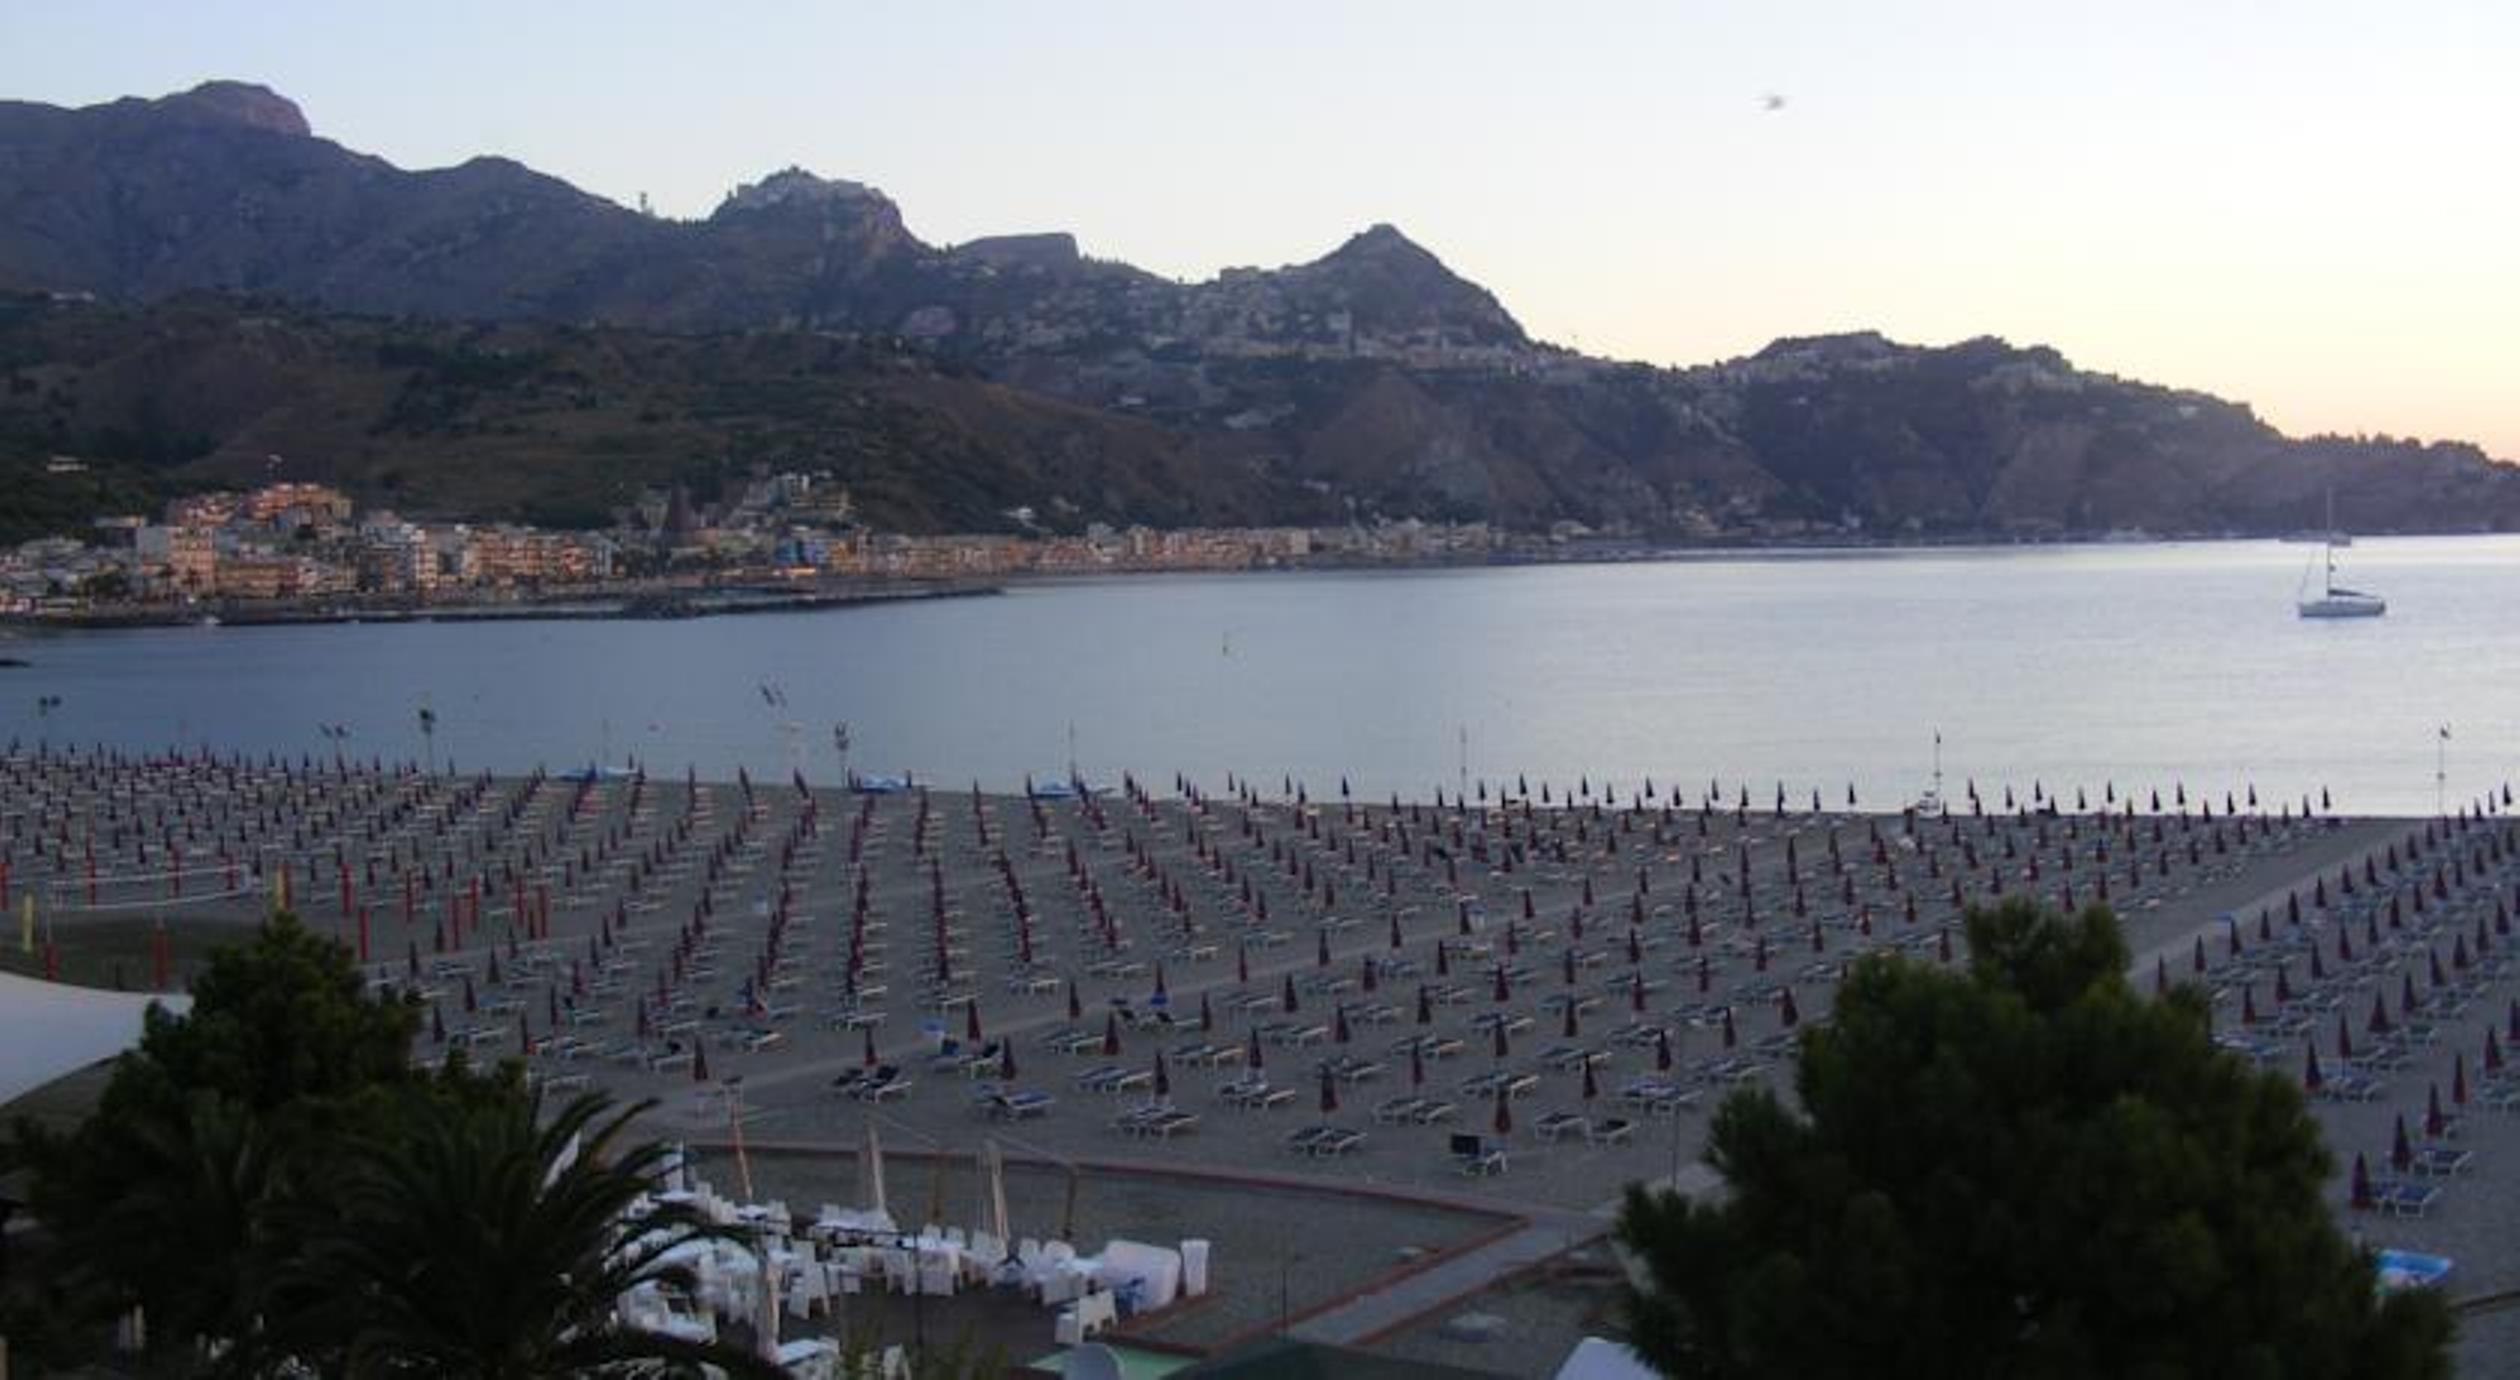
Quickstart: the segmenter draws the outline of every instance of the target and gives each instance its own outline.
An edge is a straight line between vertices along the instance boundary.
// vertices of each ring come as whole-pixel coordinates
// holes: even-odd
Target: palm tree
[[[353,1377],[431,1376],[464,1380],[693,1374],[704,1361],[734,1376],[782,1376],[782,1370],[737,1347],[688,1341],[625,1327],[614,1314],[621,1294],[650,1280],[687,1288],[689,1274],[667,1257],[686,1242],[732,1238],[687,1205],[652,1205],[631,1213],[658,1178],[666,1150],[656,1143],[622,1144],[627,1125],[653,1102],[618,1110],[601,1094],[582,1095],[545,1121],[538,1098],[505,1091],[461,1096],[442,1091],[406,1097],[388,1133],[353,1140],[322,1200],[332,1220],[313,1232],[287,1287],[297,1304],[283,1325],[309,1354],[330,1352]]]

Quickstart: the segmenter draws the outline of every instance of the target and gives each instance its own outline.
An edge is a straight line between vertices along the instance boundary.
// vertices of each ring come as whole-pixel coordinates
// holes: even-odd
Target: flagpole
[[[2446,748],[2451,736],[2450,727],[2445,724],[2440,727],[2437,734],[2436,803],[2436,817],[2446,816]]]

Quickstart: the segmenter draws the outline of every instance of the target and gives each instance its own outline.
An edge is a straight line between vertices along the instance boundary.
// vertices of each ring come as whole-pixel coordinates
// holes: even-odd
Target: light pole
[[[833,743],[839,762],[841,783],[844,789],[852,784],[848,767],[848,758],[851,746],[851,729],[847,721],[840,721],[834,725],[832,732]]]

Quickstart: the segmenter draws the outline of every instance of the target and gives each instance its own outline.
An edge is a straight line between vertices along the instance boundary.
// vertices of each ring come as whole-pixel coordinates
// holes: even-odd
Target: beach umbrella
[[[1723,1009],[1721,1030],[1723,1048],[1730,1050],[1737,1045],[1737,1032],[1732,1009],[1728,1006]]]
[[[2371,1013],[2367,1022],[2367,1030],[2376,1035],[2388,1033],[2393,1026],[2382,995],[2375,991]]]
[[[2494,1029],[2489,1026],[2486,1031],[2483,1060],[2483,1070],[2489,1076],[2500,1073],[2505,1065],[2500,1041]]]
[[[1300,1009],[1296,984],[1290,972],[1283,977],[1281,996],[1281,1011],[1288,1013],[1292,1013]]]
[[[695,1039],[694,1046],[694,1057],[692,1065],[692,1077],[694,1082],[708,1082],[709,1078],[705,1044]]]
[[[1642,1014],[1646,1009],[1646,985],[1643,977],[1641,973],[1632,975],[1629,986],[1631,1013]]]
[[[2314,1043],[2308,1048],[2303,1079],[2305,1089],[2315,1095],[2323,1086],[2324,1078]]]
[[[1073,977],[1066,982],[1068,1019],[1072,1021],[1082,1019],[1082,1004],[1077,982]]]
[[[1433,1013],[1431,996],[1425,984],[1421,983],[1418,988],[1416,1003],[1416,1023],[1422,1026],[1431,1024],[1433,1020]]]
[[[862,1067],[875,1068],[879,1062],[877,1052],[874,1029],[871,1025],[862,1028]]]
[[[2354,1057],[2349,1028],[2346,1018],[2340,1013],[2337,1025],[2337,1057],[2342,1061],[2350,1062]]]
[[[1160,1047],[1155,1053],[1152,1071],[1152,1086],[1154,1096],[1159,1099],[1169,1098],[1170,1084],[1166,1057]]]
[[[1656,1030],[1655,1068],[1659,1071],[1667,1072],[1672,1068],[1674,1057],[1669,1029],[1666,1027]]]
[[[1002,1040],[998,1047],[998,1076],[1002,1079],[1012,1080],[1017,1074],[1013,1040]]]
[[[2436,1139],[2442,1137],[2446,1129],[2446,1120],[2443,1112],[2438,1082],[2428,1084],[2428,1102],[2423,1124],[2427,1138]]]
[[[1333,1038],[1336,1043],[1343,1045],[1351,1042],[1351,1030],[1343,1002],[1334,1008]]]
[[[1510,1002],[1509,979],[1505,968],[1500,964],[1493,971],[1493,1001],[1499,1004]]]
[[[1409,1068],[1410,1084],[1412,1088],[1422,1087],[1424,1080],[1424,1067],[1423,1044],[1413,1040],[1410,1045],[1410,1064]]]
[[[1492,1025],[1492,1035],[1493,1055],[1500,1062],[1510,1055],[1510,1039],[1505,1021],[1499,1019]]]
[[[1701,952],[1696,961],[1696,990],[1701,994],[1707,993],[1711,987],[1711,964],[1709,958]]]
[[[1508,1088],[1501,1083],[1496,1092],[1494,1117],[1492,1123],[1494,1132],[1500,1136],[1510,1135],[1513,1125]]]
[[[2403,1112],[2395,1117],[2390,1158],[2392,1169],[2403,1174],[2411,1167],[2413,1156],[2412,1146]]]
[[[1593,1063],[1588,1059],[1582,1064],[1582,1077],[1580,1095],[1583,1101],[1589,1104],[1599,1096],[1597,1077]]]
[[[1262,1042],[1256,1027],[1249,1031],[1247,1038],[1246,1063],[1250,1070],[1257,1072],[1264,1069],[1265,1060]]]
[[[2375,1207],[2371,1177],[2366,1157],[2360,1152],[2356,1153],[2351,1176],[2350,1205],[2354,1210],[2369,1211]]]
[[[860,1197],[869,1212],[880,1217],[890,1217],[882,1151],[876,1125],[870,1118],[865,1125],[865,1140],[859,1159]]]
[[[1782,1025],[1786,1028],[1793,1028],[1799,1024],[1799,1014],[1792,989],[1788,987],[1781,992],[1779,1006]]]
[[[1577,1003],[1570,993],[1563,1005],[1563,1017],[1562,1034],[1563,1038],[1574,1039],[1579,1035]]]
[[[1214,1025],[1209,993],[1202,991],[1200,995],[1199,1008],[1199,1028],[1202,1033],[1212,1032]]]
[[[1320,1077],[1319,1108],[1323,1114],[1335,1114],[1339,1108],[1339,1103],[1336,1080],[1332,1071],[1326,1066],[1321,1070]]]
[[[982,1024],[976,999],[965,1005],[966,1018],[965,1025],[965,1039],[975,1047],[983,1041]]]
[[[1121,1043],[1117,1010],[1107,1013],[1106,1024],[1101,1053],[1106,1057],[1117,1056],[1121,1051]]]

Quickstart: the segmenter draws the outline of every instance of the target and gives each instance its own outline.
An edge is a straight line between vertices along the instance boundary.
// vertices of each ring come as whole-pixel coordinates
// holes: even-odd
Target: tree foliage
[[[2432,1294],[2376,1295],[2373,1263],[2338,1231],[2321,1196],[2332,1163],[2293,1085],[2213,1047],[2203,998],[2188,988],[2148,1001],[2126,982],[2127,953],[2112,916],[2098,907],[2068,920],[2018,900],[1968,918],[1972,960],[1965,975],[1893,955],[1864,959],[1848,974],[1831,1023],[1805,1037],[1796,1072],[1797,1112],[1764,1088],[1736,1093],[1716,1113],[1708,1153],[1731,1196],[1705,1204],[1632,1186],[1618,1230],[1651,1278],[1627,1300],[1638,1349],[1661,1370],[1692,1376],[2407,1377],[2446,1375],[2447,1310]]]
[[[637,1108],[615,1112],[603,1097],[583,1097],[546,1119],[513,1063],[479,1074],[458,1055],[432,1075],[411,1065],[417,1010],[408,1000],[368,991],[347,951],[279,915],[246,943],[214,955],[184,1016],[152,1009],[139,1047],[119,1060],[96,1113],[67,1135],[20,1122],[10,1156],[32,1171],[31,1208],[58,1244],[43,1303],[91,1323],[141,1305],[158,1369],[183,1375],[526,1376],[692,1373],[702,1360],[736,1376],[766,1372],[733,1348],[685,1344],[619,1329],[610,1312],[624,1288],[670,1271],[657,1252],[712,1230],[683,1210],[663,1209],[624,1234],[621,1215],[653,1181],[662,1149],[627,1139]]]

